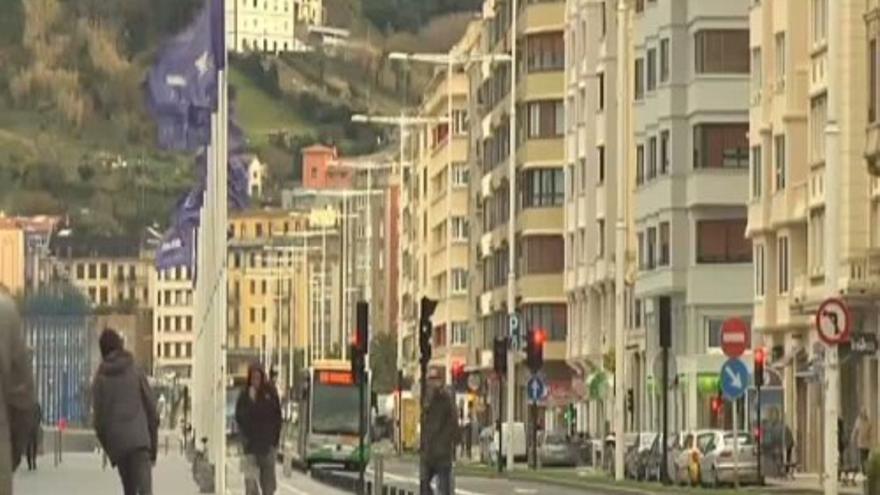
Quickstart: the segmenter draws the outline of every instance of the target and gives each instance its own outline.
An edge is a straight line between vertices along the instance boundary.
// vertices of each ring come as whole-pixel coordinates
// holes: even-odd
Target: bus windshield
[[[319,434],[340,434],[357,435],[359,431],[358,413],[359,409],[359,398],[357,386],[353,385],[335,385],[323,384],[316,382],[313,387],[312,422],[312,432]]]

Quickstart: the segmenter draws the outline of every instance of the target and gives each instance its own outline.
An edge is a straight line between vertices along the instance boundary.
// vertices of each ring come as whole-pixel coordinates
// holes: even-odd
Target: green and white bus
[[[308,373],[306,383],[298,397],[291,416],[284,428],[281,450],[285,467],[298,467],[310,469],[314,466],[336,466],[348,470],[355,470],[368,463],[370,450],[369,421],[365,423],[366,428],[363,453],[359,449],[359,390],[348,361],[336,360],[315,361]],[[365,393],[366,418],[369,418],[370,379],[368,374]]]

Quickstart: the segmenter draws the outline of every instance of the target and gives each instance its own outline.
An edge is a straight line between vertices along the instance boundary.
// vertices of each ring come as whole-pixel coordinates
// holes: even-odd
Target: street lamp
[[[447,113],[450,121],[448,134],[447,157],[450,176],[452,167],[451,149],[453,132],[451,83],[453,66],[472,63],[508,63],[510,67],[510,105],[508,175],[509,194],[508,247],[507,311],[510,320],[515,313],[515,240],[516,162],[516,62],[517,52],[516,45],[518,8],[516,0],[512,0],[512,11],[510,33],[511,54],[479,54],[475,55],[450,53],[444,54],[409,53],[393,52],[388,57],[393,60],[420,62],[438,65],[445,64],[447,69]],[[507,411],[508,437],[506,442],[508,450],[506,458],[508,471],[513,469],[513,450],[510,437],[514,423],[515,363],[513,351],[507,353],[507,377],[508,384]],[[446,332],[446,383],[451,384],[451,331]],[[449,326],[449,297],[451,293],[451,277],[447,274],[446,289],[447,294],[446,315],[447,326]],[[450,264],[450,238],[447,234],[447,270]],[[451,181],[447,180],[447,198],[451,197]]]

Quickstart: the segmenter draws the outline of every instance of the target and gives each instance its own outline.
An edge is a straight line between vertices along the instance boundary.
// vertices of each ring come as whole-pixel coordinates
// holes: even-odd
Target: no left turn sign
[[[847,342],[849,338],[852,321],[851,314],[848,307],[845,302],[838,298],[828,298],[820,305],[816,315],[816,326],[819,338],[828,345],[835,345]]]

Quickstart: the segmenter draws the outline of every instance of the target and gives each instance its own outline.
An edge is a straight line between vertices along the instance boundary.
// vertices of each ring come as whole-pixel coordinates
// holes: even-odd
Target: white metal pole
[[[617,129],[617,208],[615,264],[615,332],[614,413],[615,453],[614,459],[615,479],[619,481],[624,479],[624,429],[625,351],[624,316],[626,312],[625,301],[626,290],[625,279],[627,248],[628,170],[628,151],[629,80],[628,63],[629,55],[628,7],[627,0],[619,0],[617,15],[617,60],[618,82],[617,112],[618,116]]]
[[[828,11],[828,21],[827,36],[828,43],[827,106],[825,135],[826,143],[825,176],[825,224],[824,255],[826,292],[829,297],[838,296],[840,196],[841,178],[840,170],[844,164],[839,154],[838,95],[838,58],[841,53],[839,17],[840,2],[833,0],[826,3]],[[838,468],[840,460],[837,448],[839,408],[839,367],[837,346],[828,346],[826,350],[824,430],[824,495],[838,495]]]
[[[212,352],[214,359],[212,366],[214,373],[213,433],[214,439],[213,443],[216,449],[215,493],[226,494],[226,396],[226,370],[227,306],[227,273],[225,269],[228,256],[228,214],[227,209],[228,155],[227,133],[228,119],[228,101],[226,71],[221,69],[218,73],[218,85],[221,97],[219,98],[218,135],[216,184],[214,190],[216,209],[215,238],[214,254],[216,263],[212,265],[215,269],[216,288],[212,310],[215,316],[214,326],[210,329],[214,335]],[[222,54],[226,57],[225,46]]]
[[[348,259],[348,238],[349,228],[348,219],[347,196],[343,195],[342,200],[342,212],[340,224],[342,251],[340,266],[342,282],[341,311],[342,316],[341,321],[341,326],[339,334],[341,340],[340,345],[341,349],[342,359],[346,360],[348,355],[349,329],[350,325],[348,299],[348,270],[349,266]]]
[[[516,252],[515,248],[516,234],[517,132],[516,108],[517,104],[517,32],[518,4],[517,0],[511,0],[510,48],[511,52],[510,69],[510,101],[508,179],[508,205],[509,215],[507,228],[508,240],[508,258],[507,302],[508,322],[512,319],[516,312]],[[514,465],[514,451],[512,443],[512,434],[515,417],[516,366],[515,349],[512,345],[507,354],[507,406],[506,410],[507,434],[504,440],[507,448],[506,463],[508,472],[512,472]],[[513,338],[512,329],[508,324],[508,332]]]
[[[402,205],[403,187],[403,165],[405,154],[404,133],[405,135],[404,116],[401,112],[399,124],[399,152],[398,175],[398,196],[397,200],[398,212],[397,226],[398,246],[398,269],[397,292],[399,293],[394,296],[398,297],[397,324],[397,372],[403,371],[403,313],[405,309],[403,305],[403,300],[399,295],[403,290],[403,264],[404,260],[402,255],[403,251],[403,209]]]
[[[326,354],[325,343],[327,331],[326,301],[327,297],[326,289],[327,273],[327,225],[322,225],[322,257],[320,278],[320,310],[321,314],[320,318],[319,343],[319,354],[321,359],[326,359]]]
[[[452,84],[453,76],[453,49],[450,49],[447,64],[446,90],[447,96],[447,120],[446,165],[446,204],[444,221],[446,225],[445,234],[445,250],[446,276],[444,308],[446,325],[445,346],[445,382],[448,386],[452,386],[452,375],[451,371],[452,361],[452,327],[451,314],[452,278],[454,271],[451,265],[451,228],[453,223],[451,217],[451,196],[452,150],[454,133]]]
[[[366,233],[367,242],[366,257],[366,270],[365,293],[365,299],[368,304],[371,303],[372,297],[373,281],[372,277],[373,253],[373,229],[372,206],[373,199],[372,194],[372,166],[367,168],[367,195],[366,199],[367,203]],[[368,321],[368,328],[371,326]]]

